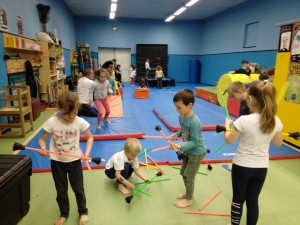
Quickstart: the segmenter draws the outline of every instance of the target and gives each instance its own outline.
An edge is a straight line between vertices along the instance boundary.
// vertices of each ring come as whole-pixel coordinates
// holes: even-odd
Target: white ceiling
[[[167,17],[171,15],[182,6],[184,6],[190,0],[118,0],[117,5],[116,18],[128,18],[161,19],[165,20]],[[190,7],[181,14],[174,19],[179,20],[192,20],[205,19],[233,7],[248,0],[200,0]],[[110,8],[111,0],[64,0],[64,1],[75,15],[94,16],[100,16],[109,17]]]

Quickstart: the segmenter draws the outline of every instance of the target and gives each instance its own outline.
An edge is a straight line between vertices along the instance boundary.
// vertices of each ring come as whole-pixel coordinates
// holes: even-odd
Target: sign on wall
[[[285,25],[280,27],[280,35],[279,39],[278,52],[289,52],[290,50],[291,35],[292,33],[293,24],[289,24],[291,25]]]

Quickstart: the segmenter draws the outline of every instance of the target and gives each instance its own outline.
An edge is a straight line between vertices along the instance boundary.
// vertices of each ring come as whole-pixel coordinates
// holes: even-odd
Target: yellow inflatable
[[[228,95],[227,91],[225,94],[224,93],[227,89],[230,83],[234,82],[235,81],[239,81],[243,83],[250,83],[255,80],[258,80],[259,78],[259,74],[252,74],[249,76],[248,76],[244,74],[223,74],[220,78],[217,85],[217,95],[219,104],[223,107],[224,107],[223,100],[222,102],[221,92],[224,96],[225,102],[227,103]]]

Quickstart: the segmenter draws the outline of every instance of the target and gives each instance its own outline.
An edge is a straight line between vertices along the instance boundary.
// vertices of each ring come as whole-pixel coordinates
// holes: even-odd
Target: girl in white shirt
[[[134,86],[135,79],[136,73],[136,67],[132,66],[131,75],[130,73],[131,81],[131,85]]]
[[[146,80],[148,77],[149,72],[151,69],[149,63],[149,58],[147,58],[145,64],[146,73],[145,76]]]
[[[248,91],[247,103],[253,114],[239,117],[236,121],[226,119],[225,124],[226,128],[230,128],[232,121],[234,126],[233,131],[225,131],[224,137],[227,144],[233,144],[240,135],[240,142],[236,153],[233,160],[232,173],[232,183],[233,195],[231,207],[231,222],[227,225],[239,225],[242,214],[242,208],[245,201],[247,206],[247,225],[256,225],[259,216],[258,203],[258,199],[265,180],[269,163],[269,147],[271,139],[276,146],[280,146],[283,143],[281,131],[283,126],[280,120],[276,115],[277,110],[276,95],[276,90],[274,85],[270,82],[256,81],[251,84]]]

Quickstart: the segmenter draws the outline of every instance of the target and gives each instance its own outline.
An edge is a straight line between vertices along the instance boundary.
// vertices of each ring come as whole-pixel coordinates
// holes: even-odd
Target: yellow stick
[[[145,160],[146,164],[146,169],[148,173],[148,163],[147,156],[146,149],[144,149]]]
[[[150,167],[158,169],[158,167],[154,166],[148,164],[148,167]],[[139,164],[146,166],[147,166],[147,164],[139,162]]]

